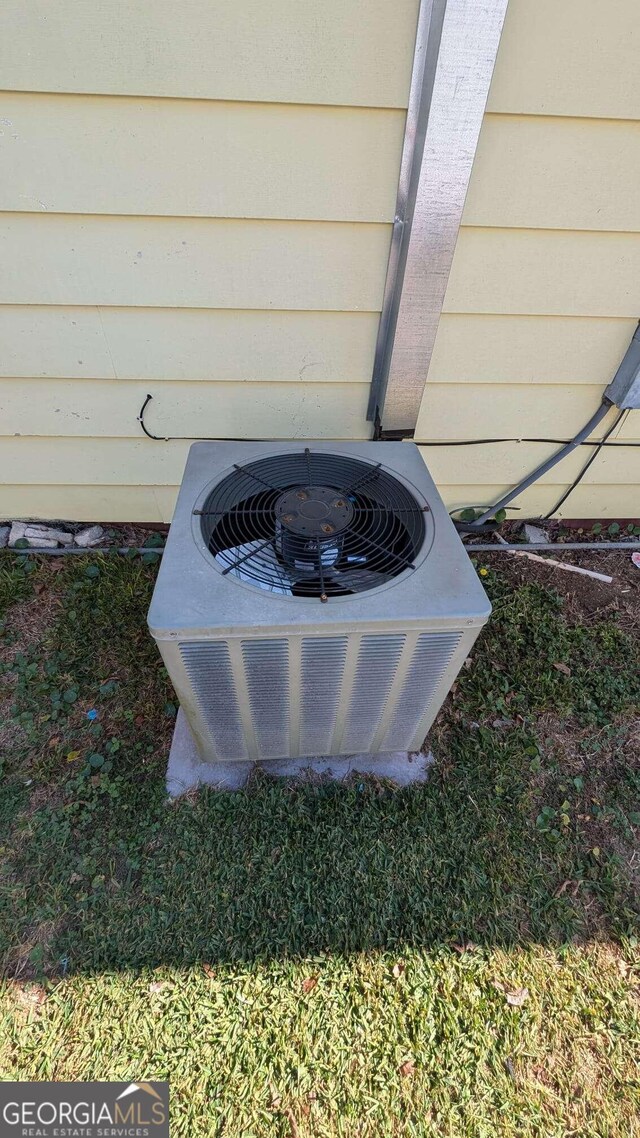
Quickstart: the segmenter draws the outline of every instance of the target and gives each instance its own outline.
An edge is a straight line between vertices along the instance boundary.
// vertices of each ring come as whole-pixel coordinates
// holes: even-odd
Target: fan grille
[[[427,506],[420,506],[408,489],[382,466],[345,456],[305,450],[266,458],[235,468],[210,493],[199,511],[203,538],[221,571],[258,588],[278,594],[320,599],[356,594],[375,588],[414,568],[414,561],[425,541]]]

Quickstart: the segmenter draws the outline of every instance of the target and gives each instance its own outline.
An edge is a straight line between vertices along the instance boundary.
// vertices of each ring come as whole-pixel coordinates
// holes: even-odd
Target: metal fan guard
[[[324,602],[333,597],[354,595],[388,584],[413,566],[426,541],[429,507],[420,505],[408,487],[381,465],[342,455],[305,450],[267,457],[235,468],[210,491],[198,513],[203,540],[221,573],[267,592],[297,597],[315,598]]]

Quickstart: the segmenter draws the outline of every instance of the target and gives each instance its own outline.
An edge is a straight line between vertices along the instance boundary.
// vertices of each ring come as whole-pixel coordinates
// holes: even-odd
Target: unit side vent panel
[[[405,635],[364,635],[361,640],[354,681],[341,748],[342,752],[348,754],[366,752],[371,746],[394,679],[405,641]]]
[[[259,759],[288,757],[290,753],[289,725],[290,715],[289,671],[289,647],[287,639],[242,640],[242,650],[251,714]]]
[[[419,725],[433,698],[441,679],[452,658],[461,638],[461,633],[421,634],[418,641],[387,732],[382,742],[382,750],[405,750],[409,749]]]
[[[224,761],[249,758],[247,750],[237,698],[228,647],[225,642],[190,642],[180,645],[180,653],[199,709],[210,734],[218,758]]]
[[[348,638],[344,637],[306,638],[302,640],[301,653],[300,725],[300,750],[302,755],[322,755],[330,753],[338,706],[342,689]]]

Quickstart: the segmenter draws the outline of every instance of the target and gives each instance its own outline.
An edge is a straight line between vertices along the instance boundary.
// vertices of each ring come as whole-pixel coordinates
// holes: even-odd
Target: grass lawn
[[[437,761],[428,785],[400,792],[372,780],[287,786],[262,776],[236,796],[206,792],[168,806],[162,783],[175,710],[171,689],[144,624],[156,566],[118,557],[38,561],[25,555],[0,560],[0,860],[0,946],[5,978],[0,999],[0,1077],[7,1079],[171,1079],[173,1133],[188,1138],[320,1138],[633,1136],[640,1135],[638,885],[640,690],[636,590],[633,611],[586,614],[575,597],[565,600],[529,572],[497,561],[485,576],[495,612],[431,735]]]

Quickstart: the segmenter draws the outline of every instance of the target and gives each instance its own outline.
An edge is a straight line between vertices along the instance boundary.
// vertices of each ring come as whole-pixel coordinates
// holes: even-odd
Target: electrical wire
[[[561,445],[568,445],[572,440],[543,437],[522,437],[507,437],[461,440],[443,440],[425,442],[413,439],[416,445],[426,447],[437,447],[470,446],[501,443],[551,443]],[[640,447],[640,441],[629,441],[624,440],[609,442],[602,444],[611,447]],[[586,446],[591,446],[595,445],[592,441],[584,440],[577,445]]]
[[[416,443],[425,446],[464,446],[483,445],[510,442],[550,443],[561,445],[563,449],[542,464],[492,507],[484,511],[476,521],[464,523],[458,520],[453,523],[462,532],[492,532],[499,524],[491,520],[492,514],[504,507],[515,497],[531,485],[575,448],[582,445],[595,446],[588,438],[594,426],[606,415],[611,406],[604,402],[586,426],[571,440],[535,437],[512,438],[500,437],[470,440],[438,441],[431,443]],[[608,442],[610,436],[626,414],[623,409],[600,441],[577,477],[552,509],[544,517],[546,521],[558,510],[581,481],[600,452],[605,446],[624,447],[638,447],[640,443],[635,441]],[[148,392],[138,415],[138,421],[145,435],[155,441],[222,441],[211,437],[197,436],[158,436],[149,431],[144,421],[144,413],[153,396]],[[258,442],[263,440],[252,438],[235,438],[225,437],[224,441],[239,442]],[[452,512],[459,513],[460,509]]]
[[[573,440],[542,437],[496,437],[478,439],[434,441],[424,442],[413,439],[417,446],[434,447],[472,446],[501,443],[527,443],[567,445]],[[137,418],[142,430],[147,437],[155,441],[223,441],[252,442],[265,441],[264,439],[250,438],[217,438],[198,436],[158,436],[149,431],[144,421],[144,414],[148,405],[153,399],[152,394],[147,394]],[[611,447],[640,447],[640,441],[613,441],[602,444]],[[593,442],[583,441],[578,445],[593,446]]]
[[[595,448],[593,452],[584,465],[579,473],[571,484],[548,513],[544,515],[544,520],[548,520],[552,515],[556,513],[583,479],[588,470],[599,454],[611,434],[628,412],[623,408]]]
[[[148,393],[145,398],[137,418],[142,430],[147,437],[155,441],[203,441],[218,442],[222,441],[227,442],[261,442],[266,440],[261,439],[244,437],[240,438],[234,438],[227,436],[223,438],[218,438],[199,436],[158,436],[150,432],[146,426],[144,420],[144,412],[148,405],[154,397]]]
[[[594,430],[609,413],[613,405],[610,401],[603,397],[599,407],[584,426],[578,431],[573,439],[536,467],[533,472],[521,479],[513,488],[479,516],[473,523],[469,523],[471,530],[492,518],[495,514],[532,485],[567,456],[583,441],[589,438]]]
[[[144,412],[149,402],[153,399],[152,395],[148,393],[143,403],[137,418],[142,430],[147,437],[155,441],[173,441],[168,437],[158,436],[150,432],[147,428],[144,422]]]
[[[556,512],[582,478],[590,466],[607,442],[612,432],[620,423],[627,409],[620,410],[614,422],[597,445],[590,438],[591,434],[615,405],[604,395],[598,409],[573,439],[540,465],[530,474],[521,480],[506,494],[490,507],[484,510],[475,520],[467,522],[453,521],[459,531],[470,533],[478,530],[491,520],[496,521],[494,516],[524,491],[534,484],[581,444],[588,441],[591,446],[595,445],[596,449],[574,483],[568,489],[546,518]]]
[[[582,480],[602,449],[607,446],[623,445],[640,446],[640,443],[620,444],[608,443],[609,436],[629,413],[629,409],[622,409],[601,440],[596,444],[588,440],[583,440],[577,445],[595,446],[595,449],[575,479],[548,513],[543,516],[543,520],[549,520],[561,507]],[[464,523],[454,519],[457,530],[462,533],[485,532],[492,526],[492,522],[478,523],[483,519],[479,519],[474,522]],[[459,513],[461,510],[456,510],[451,513]],[[524,484],[520,483],[519,487],[524,488]],[[496,510],[499,506],[495,506],[491,509]],[[498,528],[493,522],[493,529]],[[465,507],[474,509],[480,507]],[[487,517],[486,513],[482,516]]]

